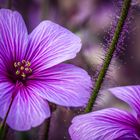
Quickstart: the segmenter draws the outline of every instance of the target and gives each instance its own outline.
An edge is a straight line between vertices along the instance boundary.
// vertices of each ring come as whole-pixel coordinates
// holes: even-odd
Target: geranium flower
[[[6,121],[11,128],[18,130],[27,130],[31,128],[31,127],[35,127],[42,123],[46,118],[50,117],[50,111],[47,100],[56,104],[64,106],[72,106],[77,107],[85,105],[87,101],[90,94],[91,82],[90,78],[86,72],[82,69],[77,67],[70,64],[58,64],[67,60],[75,57],[77,52],[79,52],[81,47],[81,40],[75,35],[66,29],[50,21],[43,21],[28,35],[26,27],[23,20],[21,16],[18,12],[14,12],[10,10],[2,9],[0,11],[0,117],[4,118],[7,111],[9,107],[11,100],[13,99],[12,105]]]
[[[115,96],[128,104],[132,109],[131,113],[120,109],[114,108],[102,109],[104,110],[97,111],[83,115],[78,116],[73,119],[72,124],[70,127],[69,132],[71,136],[72,140],[140,140],[140,86],[128,86],[124,87],[119,87],[110,89],[110,90]]]

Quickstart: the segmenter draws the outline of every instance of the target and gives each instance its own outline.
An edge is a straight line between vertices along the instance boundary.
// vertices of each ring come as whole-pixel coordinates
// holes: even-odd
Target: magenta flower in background
[[[127,103],[132,108],[132,112],[129,112],[115,108],[104,109],[99,111],[97,111],[83,115],[78,116],[73,119],[72,124],[69,129],[69,132],[71,136],[72,140],[140,140],[140,86],[125,86],[127,87],[123,87],[113,88],[109,90],[118,98]]]
[[[12,12],[11,10],[1,9],[0,12],[0,117],[4,118],[9,106],[12,98],[13,102],[10,111],[8,115],[7,122],[10,127],[14,129],[24,131],[37,126],[43,122],[46,118],[50,117],[50,111],[47,100],[56,104],[64,106],[72,106],[77,107],[85,105],[89,97],[90,93],[91,84],[91,80],[88,74],[82,69],[77,67],[70,64],[58,64],[67,60],[75,57],[77,52],[79,52],[81,47],[81,42],[79,38],[75,35],[66,29],[50,21],[43,21],[34,29],[32,33],[28,35],[26,27],[23,20],[21,16],[18,12]]]

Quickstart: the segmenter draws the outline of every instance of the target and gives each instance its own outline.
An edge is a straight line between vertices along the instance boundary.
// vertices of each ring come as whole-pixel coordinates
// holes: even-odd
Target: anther
[[[31,64],[28,60],[26,63],[26,67],[27,65],[29,67]]]
[[[25,64],[27,62],[24,60],[22,60],[22,64]]]
[[[27,76],[25,75],[27,74],[23,73],[20,75],[24,78]]]
[[[18,64],[16,65],[21,66],[21,63],[19,62],[16,63]]]
[[[29,70],[29,68],[25,68],[25,71],[28,72]]]
[[[18,69],[16,72],[16,75],[19,75],[20,73],[20,71]]]
[[[24,67],[22,66],[21,65],[20,70],[24,70]]]
[[[18,67],[16,61],[14,64],[15,69],[16,68]]]
[[[14,63],[15,73],[17,76],[17,78],[25,80],[25,78],[31,74],[32,73],[32,69],[30,67],[31,63],[29,61],[23,60],[20,62],[19,61]]]

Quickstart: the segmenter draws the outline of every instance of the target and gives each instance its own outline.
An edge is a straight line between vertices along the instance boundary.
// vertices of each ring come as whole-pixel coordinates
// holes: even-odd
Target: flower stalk
[[[3,121],[0,127],[0,140],[3,140],[4,139],[5,131],[5,127],[7,118],[11,108],[14,98],[12,98],[8,109],[5,116]]]
[[[85,113],[88,113],[92,111],[92,109],[97,97],[100,90],[105,77],[108,70],[110,64],[113,57],[113,55],[116,49],[118,41],[124,25],[126,19],[130,8],[131,2],[131,0],[124,0],[122,9],[120,19],[119,17],[118,23],[116,27],[116,29],[114,33],[114,35],[112,39],[112,41],[105,57],[105,58],[104,62],[100,71],[92,93],[91,98],[90,98],[86,108],[85,111]]]
[[[15,88],[15,91],[13,92],[9,106],[4,118],[0,127],[0,140],[4,140],[4,138],[6,131],[5,132],[6,121],[12,106],[14,99],[15,96],[17,92],[16,91],[19,85],[20,85],[18,82]]]

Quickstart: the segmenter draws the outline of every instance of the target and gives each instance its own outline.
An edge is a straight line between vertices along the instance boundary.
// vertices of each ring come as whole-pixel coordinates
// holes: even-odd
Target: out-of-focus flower
[[[110,27],[112,22],[113,22],[113,17],[115,16],[115,12],[113,8],[112,9],[112,5],[105,5],[107,6],[102,6],[97,9],[94,13],[95,14],[92,14],[88,24],[90,28],[93,32],[100,33],[106,30]]]
[[[90,29],[90,33],[92,30],[94,34],[96,31],[96,33],[101,34],[110,28],[111,25],[114,19],[114,16],[116,16],[116,12],[114,7],[113,2],[104,2],[104,1],[99,4],[98,1],[92,0],[78,0],[76,6],[77,4],[77,8],[76,10],[71,16],[69,19],[70,21],[67,25],[70,27],[77,27],[77,28],[81,27],[85,27]]]
[[[66,60],[74,58],[79,51],[81,47],[81,42],[79,38],[75,35],[66,29],[50,21],[43,21],[28,35],[26,27],[23,20],[21,16],[18,12],[14,12],[10,10],[2,9],[0,11],[0,117],[4,118],[7,111],[10,105],[11,99],[13,102],[10,111],[8,115],[7,122],[10,127],[17,130],[27,130],[40,124],[47,118],[50,116],[50,111],[47,100],[56,104],[64,106],[74,106],[76,107],[85,105],[87,101],[90,94],[91,82],[89,75],[82,69],[77,67],[70,64],[58,64]]]
[[[78,0],[76,6],[77,4],[77,9],[75,13],[71,16],[70,23],[70,25],[76,26],[74,25],[79,26],[82,24],[86,21],[87,23],[87,21],[91,15],[93,9],[94,10],[95,9],[95,5],[93,4],[93,0],[85,0],[87,1],[83,0]]]
[[[97,111],[83,115],[78,116],[73,119],[72,124],[70,127],[69,131],[72,139],[75,140],[125,140],[139,140],[140,138],[140,86],[127,86],[125,87],[119,87],[110,89],[111,92],[118,98],[125,102],[131,107],[132,111],[130,112],[115,108],[104,109],[99,111]]]
[[[39,3],[36,2],[35,4],[34,0],[29,6],[28,15],[28,23],[27,21],[28,25],[27,24],[29,31],[32,31],[41,21],[41,12],[40,7],[41,7]]]
[[[140,7],[140,0],[133,0],[132,3],[132,5],[139,5]]]

